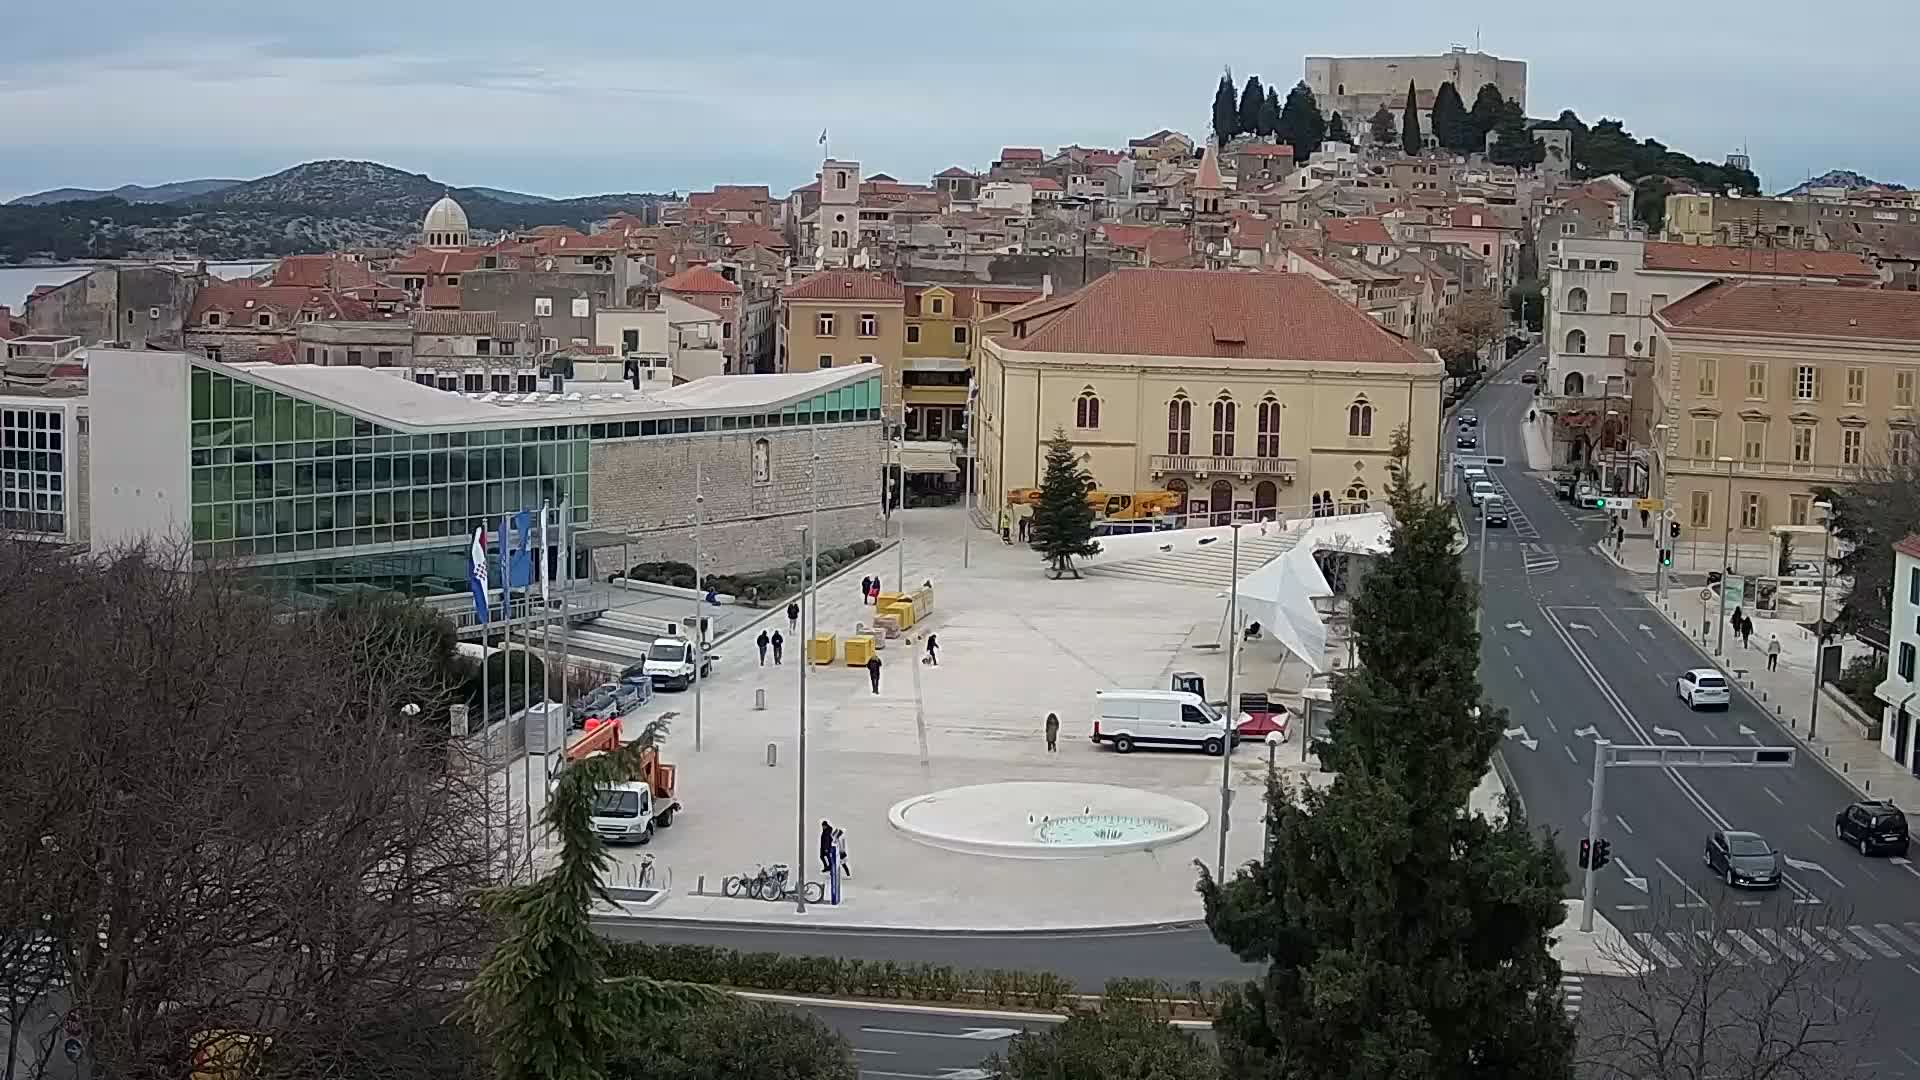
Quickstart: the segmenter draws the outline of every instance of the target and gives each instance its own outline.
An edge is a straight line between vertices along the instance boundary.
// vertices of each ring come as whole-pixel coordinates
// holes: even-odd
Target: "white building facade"
[[[1894,545],[1895,566],[1892,608],[1890,614],[1888,666],[1886,679],[1874,691],[1884,704],[1881,749],[1888,757],[1920,776],[1920,696],[1920,680],[1916,680],[1916,664],[1920,662],[1920,534],[1907,537]]]

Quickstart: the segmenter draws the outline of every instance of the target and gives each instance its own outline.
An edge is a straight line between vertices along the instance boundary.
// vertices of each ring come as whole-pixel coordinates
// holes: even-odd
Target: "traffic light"
[[[1673,564],[1673,548],[1669,547],[1664,547],[1660,549],[1660,564],[1664,567],[1671,567]]]
[[[1600,839],[1593,853],[1592,867],[1596,870],[1603,868],[1610,860],[1610,841],[1606,839]]]
[[[1591,860],[1591,841],[1584,838],[1580,842],[1580,846],[1578,860],[1578,866],[1583,869],[1589,868]]]
[[[1677,520],[1671,520],[1669,523],[1669,536],[1673,539],[1678,539],[1681,533],[1681,527]]]
[[[1598,495],[1590,496],[1589,508],[1596,509],[1604,509],[1606,506],[1606,500],[1604,496]]]

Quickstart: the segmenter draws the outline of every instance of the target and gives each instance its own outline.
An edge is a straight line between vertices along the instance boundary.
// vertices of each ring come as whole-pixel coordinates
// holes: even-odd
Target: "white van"
[[[1230,732],[1227,717],[1200,696],[1186,691],[1118,689],[1097,692],[1091,738],[1094,743],[1110,743],[1118,753],[1130,753],[1136,746],[1198,747],[1213,756],[1224,753],[1230,742],[1237,742],[1237,733]]]

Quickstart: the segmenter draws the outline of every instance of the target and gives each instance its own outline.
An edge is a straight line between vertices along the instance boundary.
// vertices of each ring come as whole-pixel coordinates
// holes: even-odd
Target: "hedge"
[[[802,579],[802,561],[797,560],[778,567],[744,574],[707,574],[704,580],[708,588],[737,597],[741,601],[769,605],[795,591]],[[637,564],[628,569],[628,579],[686,588],[694,587],[694,568],[685,562],[662,561]],[[823,579],[842,568],[878,550],[881,544],[872,540],[860,540],[848,546],[822,549],[818,554],[819,573]]]

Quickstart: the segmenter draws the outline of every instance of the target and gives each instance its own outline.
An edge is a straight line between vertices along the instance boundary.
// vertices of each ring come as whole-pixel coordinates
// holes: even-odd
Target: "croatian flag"
[[[488,598],[489,584],[485,526],[476,529],[471,551],[469,580],[478,619],[483,624],[490,622],[490,614]]]

